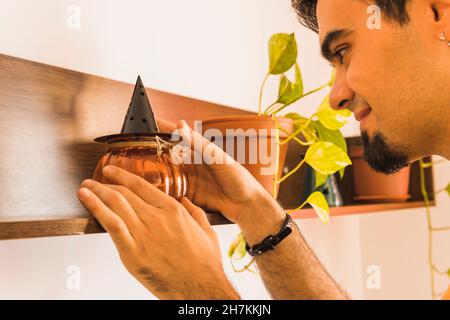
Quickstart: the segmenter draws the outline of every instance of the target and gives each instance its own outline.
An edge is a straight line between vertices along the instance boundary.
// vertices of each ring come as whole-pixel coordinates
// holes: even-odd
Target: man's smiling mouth
[[[364,123],[367,119],[370,114],[372,110],[371,108],[366,108],[362,110],[354,113],[355,119],[360,122],[360,127],[361,129]]]
[[[371,111],[371,108],[367,108],[363,110],[356,113],[355,114],[355,118],[356,120],[361,122],[361,121],[369,115]]]

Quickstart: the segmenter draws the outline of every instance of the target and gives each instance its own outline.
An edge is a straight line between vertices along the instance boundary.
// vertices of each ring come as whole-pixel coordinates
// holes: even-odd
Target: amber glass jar
[[[138,136],[136,137],[120,137],[108,140],[106,144],[107,151],[100,160],[95,170],[93,179],[103,183],[110,183],[102,174],[102,169],[108,165],[113,165],[122,168],[143,178],[162,191],[171,196],[179,200],[187,193],[188,184],[183,165],[180,161],[175,161],[174,155],[172,155],[171,149],[177,144],[165,138],[161,138],[157,136]]]

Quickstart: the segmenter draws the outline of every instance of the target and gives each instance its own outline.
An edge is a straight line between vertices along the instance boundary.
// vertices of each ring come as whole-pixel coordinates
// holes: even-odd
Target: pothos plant
[[[260,116],[271,116],[277,128],[276,143],[276,160],[273,191],[275,197],[278,185],[284,181],[307,164],[314,170],[316,189],[326,182],[328,176],[338,172],[343,178],[345,167],[352,163],[347,154],[347,145],[340,129],[348,120],[352,113],[348,110],[334,110],[330,106],[328,93],[316,110],[309,118],[295,112],[286,112],[287,108],[305,97],[329,87],[333,84],[335,75],[334,70],[329,81],[321,86],[305,92],[301,70],[297,61],[298,55],[298,48],[294,34],[277,33],[271,36],[268,43],[269,67],[260,89],[259,95],[258,112]],[[293,169],[278,179],[279,159],[279,146],[293,141],[307,148],[305,155]],[[319,191],[313,191],[305,201],[296,208],[287,212],[289,213],[301,209],[307,204],[313,207],[321,221],[325,223],[329,222],[329,208],[325,196]],[[228,252],[234,272],[240,272],[247,270],[254,272],[250,267],[255,260],[244,263],[244,267],[240,269],[235,268],[233,261],[242,260],[247,256],[244,237],[240,234],[231,242]],[[279,76],[279,85],[277,98],[266,108],[262,108],[262,100],[264,88],[267,80],[271,76]],[[290,134],[280,124],[277,120],[281,116],[291,118],[294,122],[294,132]],[[295,76],[293,82],[288,78],[287,74],[293,67]],[[280,130],[288,134],[287,138],[280,140],[279,134]]]

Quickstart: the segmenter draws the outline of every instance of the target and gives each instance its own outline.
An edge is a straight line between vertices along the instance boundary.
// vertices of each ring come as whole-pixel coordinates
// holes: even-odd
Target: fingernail
[[[180,121],[182,126],[183,130],[188,130],[189,128],[189,127],[185,120],[182,120]]]
[[[89,198],[89,197],[91,193],[88,188],[82,187],[84,188],[80,188],[78,193],[80,197],[80,198],[85,199]]]
[[[86,180],[82,181],[81,186],[84,187],[90,187],[88,186],[92,185],[92,180],[90,179],[84,179]]]

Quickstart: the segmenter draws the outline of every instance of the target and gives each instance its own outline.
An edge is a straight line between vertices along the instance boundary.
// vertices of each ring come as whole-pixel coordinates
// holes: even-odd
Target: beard
[[[397,172],[408,165],[408,155],[396,150],[391,146],[388,143],[383,134],[379,132],[375,133],[374,137],[371,140],[367,132],[364,130],[361,134],[364,148],[364,158],[375,171],[389,175]]]

